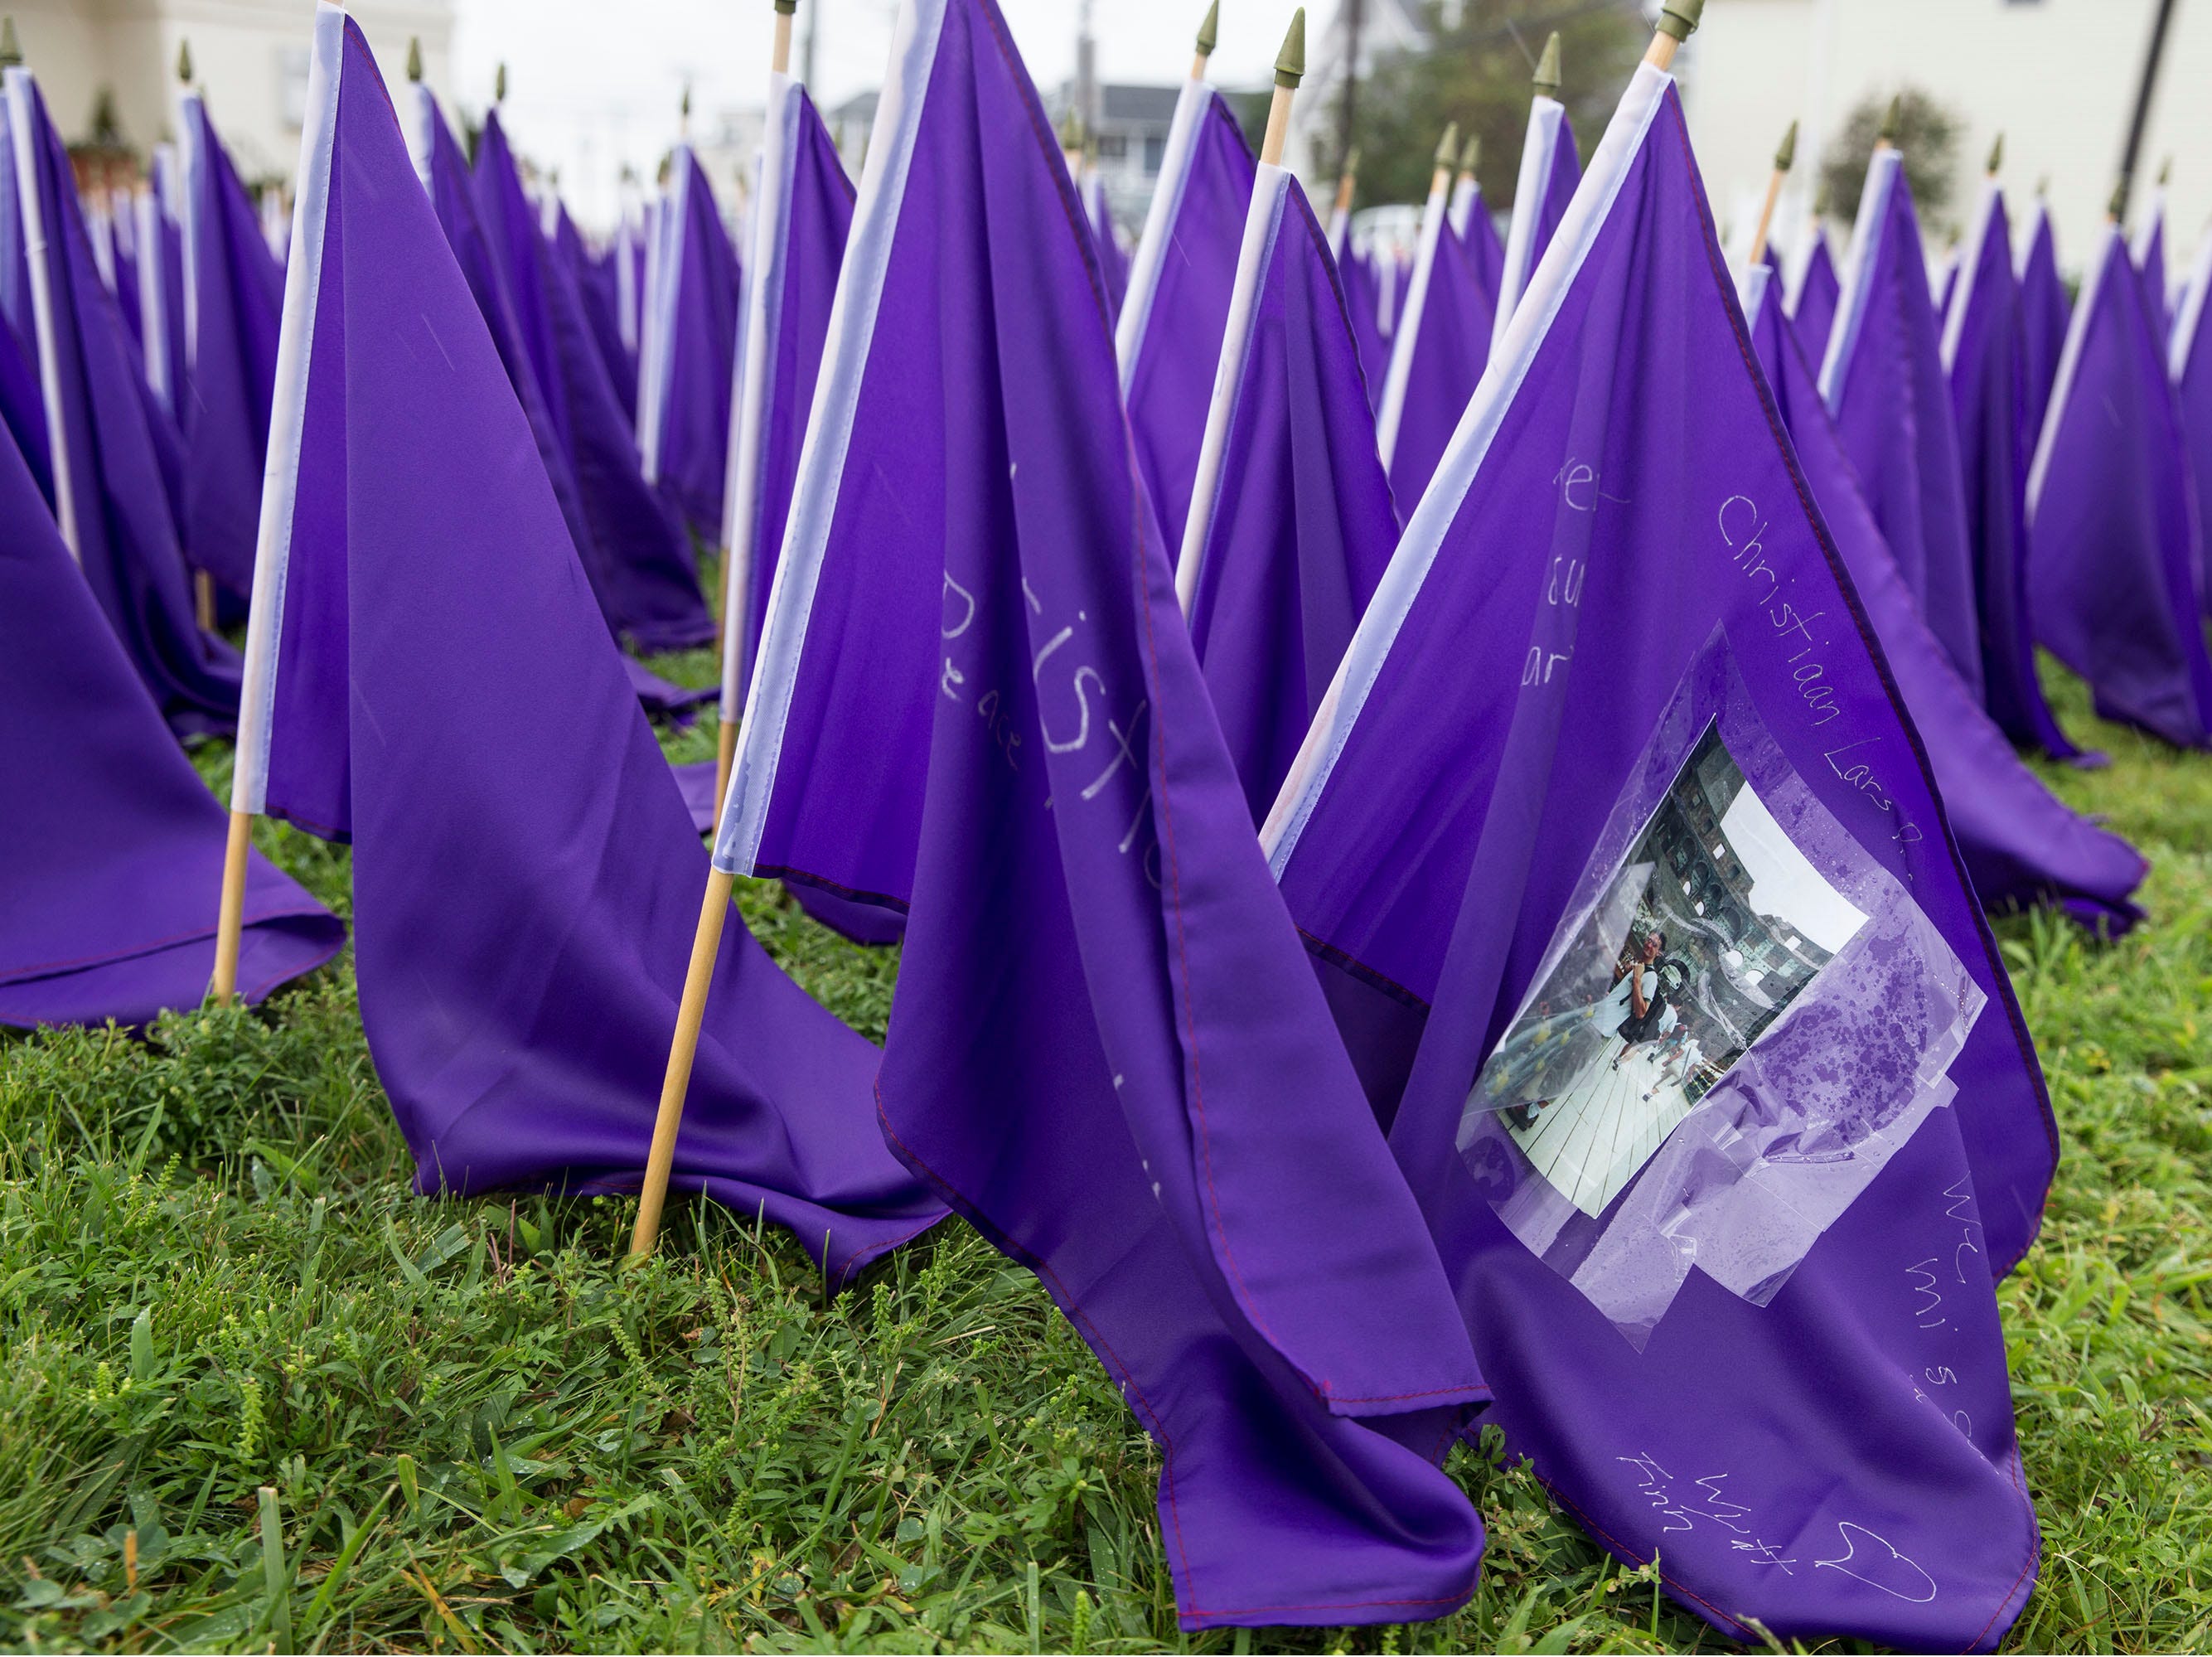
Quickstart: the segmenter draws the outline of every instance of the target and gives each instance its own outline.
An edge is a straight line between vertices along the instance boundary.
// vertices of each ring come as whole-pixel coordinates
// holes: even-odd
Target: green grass
[[[0,1640],[13,1647],[367,1648],[938,1648],[1644,1650],[1722,1644],[1598,1551],[1496,1447],[1452,1462],[1492,1528],[1480,1596],[1454,1619],[1399,1630],[1179,1636],[1153,1520],[1154,1453],[1094,1362],[1032,1282],[955,1222],[831,1301],[792,1240],[698,1203],[676,1208],[659,1257],[637,1273],[617,1271],[630,1213],[620,1200],[421,1200],[361,1034],[349,960],[256,1011],[170,1018],[145,1041],[82,1030],[0,1044]],[[2041,1583],[2011,1642],[2032,1649],[2193,1649],[2212,1642],[2212,1328],[2207,1321],[2212,921],[2212,760],[2183,758],[2091,721],[2077,686],[2055,684],[2068,722],[2113,752],[2110,771],[2051,774],[2073,804],[2106,813],[2155,860],[2149,927],[2110,947],[2039,917],[2004,922],[2003,947],[2040,1045],[2067,1143],[2041,1246],[2002,1289],[2022,1441],[2047,1540]],[[770,887],[741,899],[763,941],[840,1015],[880,1038],[894,965],[823,932]],[[266,823],[258,844],[343,911],[345,855]],[[711,755],[711,722],[669,742],[686,758]],[[698,655],[657,665],[695,683],[712,670]]]

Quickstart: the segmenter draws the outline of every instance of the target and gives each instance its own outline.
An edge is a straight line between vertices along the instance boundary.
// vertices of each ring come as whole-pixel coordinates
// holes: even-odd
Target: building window
[[[1144,152],[1144,167],[1147,176],[1157,176],[1163,168],[1164,161],[1165,138],[1164,134],[1154,134],[1146,137]]]
[[[1097,140],[1097,155],[1101,160],[1119,161],[1125,159],[1127,152],[1127,141],[1125,134],[1101,134]]]

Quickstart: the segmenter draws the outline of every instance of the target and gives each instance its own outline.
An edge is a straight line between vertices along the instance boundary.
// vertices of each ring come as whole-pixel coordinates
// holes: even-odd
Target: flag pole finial
[[[188,39],[180,40],[176,66],[177,77],[180,84],[190,86],[193,79],[193,65],[189,42]]]
[[[2118,225],[2124,214],[2130,181],[2127,174],[2122,174],[2117,182],[2108,204],[2108,222]]]
[[[1455,121],[1448,124],[1435,153],[1435,165],[1439,174],[1448,174],[1455,161],[1458,149],[1458,124]]]
[[[1560,36],[1558,31],[1553,31],[1547,38],[1532,80],[1534,95],[1556,99],[1562,84]]]
[[[1705,0],[1664,0],[1656,27],[1654,39],[1643,60],[1662,71],[1669,70],[1678,47],[1699,27]]]
[[[1287,138],[1291,105],[1305,70],[1305,13],[1303,5],[1295,10],[1275,64],[1274,86],[1260,157],[1262,165],[1279,166]]]
[[[2001,130],[1996,136],[1987,158],[1985,170],[1989,176],[1993,178],[2001,171],[2004,145],[2004,134]]]
[[[2173,164],[2172,157],[2169,155],[2163,160],[2157,179],[2157,183],[2162,189],[2170,184]]]
[[[420,82],[423,77],[423,63],[419,37],[410,37],[406,65],[407,78],[411,82]]]
[[[1481,155],[1482,141],[1480,132],[1473,132],[1467,137],[1461,149],[1459,159],[1459,171],[1462,176],[1472,177],[1478,172]]]
[[[1826,219],[1828,215],[1831,199],[1829,187],[1824,176],[1816,186],[1812,209],[1813,216],[1816,221]]]
[[[1779,174],[1786,174],[1792,169],[1799,132],[1799,121],[1792,119],[1775,154],[1773,162],[1774,171]]]
[[[0,17],[0,67],[19,66],[24,60],[18,43],[12,15]]]
[[[1303,5],[1295,10],[1275,64],[1275,83],[1278,88],[1294,89],[1299,85],[1305,71],[1305,11]]]
[[[1210,58],[1216,48],[1218,34],[1218,0],[1212,0],[1195,36],[1195,54],[1197,59],[1201,64]]]
[[[506,64],[502,61],[496,65],[495,80],[494,101],[495,105],[503,103],[507,89],[507,70]]]
[[[1901,130],[1903,115],[1903,94],[1894,95],[1888,107],[1877,133],[1876,148],[1888,147],[1894,148]]]
[[[794,14],[797,9],[797,0],[774,0],[775,10],[782,15],[789,16]]]

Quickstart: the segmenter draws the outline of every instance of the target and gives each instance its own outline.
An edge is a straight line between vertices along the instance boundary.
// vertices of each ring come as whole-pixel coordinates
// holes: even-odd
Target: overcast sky
[[[611,207],[614,182],[625,159],[646,172],[673,141],[680,91],[690,82],[699,116],[763,102],[774,15],[770,0],[637,0],[617,9],[600,0],[458,0],[452,85],[437,90],[472,113],[486,102],[498,62],[510,67],[506,119],[526,154],[562,168],[563,193],[580,213],[602,220]],[[1203,0],[1095,0],[1094,23],[1102,79],[1171,83],[1187,75]],[[896,0],[800,0],[799,31],[818,13],[815,97],[825,107],[881,83]],[[1293,7],[1284,0],[1223,0],[1213,79],[1224,86],[1255,86],[1267,80]],[[1000,0],[1038,87],[1047,91],[1073,75],[1078,0]],[[1334,0],[1317,0],[1309,26],[1315,40],[1334,9]]]

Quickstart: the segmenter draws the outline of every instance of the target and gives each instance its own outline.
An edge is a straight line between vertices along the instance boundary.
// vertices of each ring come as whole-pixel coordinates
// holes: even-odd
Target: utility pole
[[[1340,167],[1352,153],[1358,141],[1356,126],[1361,35],[1364,20],[1364,0],[1340,0],[1340,16],[1343,23],[1345,58],[1343,87],[1339,113],[1340,129],[1337,149]]]
[[[820,15],[826,0],[814,0],[805,9],[805,24],[801,41],[800,58],[800,77],[812,95],[816,91],[816,55]]]
[[[1096,67],[1096,44],[1092,29],[1092,0],[1079,0],[1078,10],[1078,33],[1076,70],[1075,107],[1087,138],[1096,134],[1101,115],[1100,95]]]
[[[2115,213],[2124,222],[2134,176],[2174,7],[2174,0],[2159,0],[2129,130],[2114,204]]]

